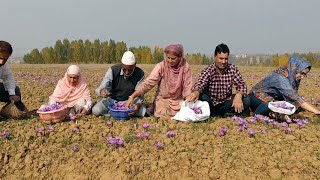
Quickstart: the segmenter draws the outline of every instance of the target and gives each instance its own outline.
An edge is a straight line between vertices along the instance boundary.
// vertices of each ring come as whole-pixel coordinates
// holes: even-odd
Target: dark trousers
[[[9,92],[5,90],[4,85],[1,81],[0,86],[0,102],[7,102],[7,103],[11,102],[10,98],[9,97]],[[16,86],[15,90],[15,94],[20,97],[21,100],[21,95],[20,90],[18,86]]]
[[[213,116],[217,115],[226,116],[234,116],[232,115],[240,116],[244,116],[242,115],[248,116],[249,114],[250,98],[247,96],[242,98],[244,110],[243,109],[242,113],[236,113],[234,109],[234,107],[232,107],[233,100],[234,98],[234,94],[231,99],[232,100],[228,100],[223,103],[214,106],[212,100],[208,94],[204,93],[200,93],[200,95],[199,100],[206,101],[209,103],[210,109],[210,115]]]
[[[264,102],[256,97],[253,93],[250,93],[249,95],[250,99],[250,103],[251,103],[250,107],[254,113],[254,114],[258,114],[266,116],[269,116],[270,110],[268,107],[268,102]]]

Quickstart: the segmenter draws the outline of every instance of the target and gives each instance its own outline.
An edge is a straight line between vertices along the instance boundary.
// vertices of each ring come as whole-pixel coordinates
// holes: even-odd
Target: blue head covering
[[[291,85],[293,89],[298,90],[298,88],[300,84],[300,80],[297,81],[296,78],[296,74],[302,71],[307,68],[310,68],[311,70],[311,64],[307,61],[299,57],[291,57],[288,62],[288,64],[287,66],[283,66],[277,69],[275,72],[278,73],[285,75],[288,78]]]

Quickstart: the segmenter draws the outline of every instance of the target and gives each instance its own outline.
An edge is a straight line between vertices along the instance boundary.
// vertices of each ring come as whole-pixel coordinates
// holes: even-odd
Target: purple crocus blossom
[[[37,135],[38,134],[42,134],[41,135],[45,132],[43,130],[39,128],[39,129],[36,130]]]
[[[158,149],[162,149],[163,147],[162,143],[159,141],[158,141],[155,143],[155,147]]]
[[[218,134],[220,137],[225,136],[228,131],[229,130],[225,127],[222,127],[219,132]]]
[[[70,115],[69,118],[72,122],[73,121],[76,119],[76,116],[72,115]]]
[[[144,138],[148,139],[149,137],[149,133],[148,132],[144,132],[143,135]]]
[[[146,131],[150,126],[150,124],[148,123],[143,123],[142,126]]]
[[[288,134],[292,132],[291,128],[289,127],[285,127],[285,132]]]
[[[250,137],[254,137],[255,133],[253,130],[249,130],[248,133]]]
[[[49,132],[53,132],[54,131],[54,127],[50,125],[47,126],[47,131]]]
[[[117,147],[122,147],[124,144],[123,140],[119,137],[110,137],[106,139],[109,144],[114,146]]]
[[[78,152],[79,150],[77,146],[75,145],[74,144],[71,148],[72,151],[74,152]]]
[[[265,128],[264,127],[261,131],[261,134],[266,134],[267,133]]]
[[[10,135],[8,131],[3,131],[1,134],[2,137],[7,139],[8,137],[9,139],[9,135]]]
[[[136,139],[137,138],[141,138],[142,136],[143,135],[139,132],[135,134]]]
[[[72,132],[75,133],[76,133],[80,130],[78,128],[74,127],[73,129],[72,127]]]
[[[106,125],[110,127],[113,125],[112,121],[108,120],[106,122],[105,120],[105,125]]]
[[[168,131],[166,134],[168,138],[175,137],[176,135],[177,134],[173,131]]]

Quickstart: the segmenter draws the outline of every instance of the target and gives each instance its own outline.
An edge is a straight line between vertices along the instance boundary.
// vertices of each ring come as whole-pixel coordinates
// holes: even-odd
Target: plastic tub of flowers
[[[68,109],[67,107],[61,104],[57,103],[56,104],[48,105],[43,105],[39,108],[37,112],[39,115],[42,122],[47,124],[58,123],[64,121],[66,118],[66,116]]]
[[[128,108],[128,110],[125,106],[124,102],[117,102],[119,103],[115,103],[109,106],[110,113],[112,118],[116,120],[128,120],[130,118],[129,113],[133,111],[135,109],[133,108]]]

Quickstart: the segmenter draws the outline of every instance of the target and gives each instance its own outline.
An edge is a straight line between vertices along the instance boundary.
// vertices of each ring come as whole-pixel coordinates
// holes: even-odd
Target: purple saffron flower
[[[73,121],[76,119],[76,116],[72,115],[70,115],[69,118],[72,122]]]
[[[79,150],[77,146],[75,145],[74,144],[71,148],[72,151],[74,152],[78,152]]]
[[[146,130],[150,127],[150,124],[148,123],[143,123],[142,127]]]
[[[80,130],[78,128],[74,127],[73,129],[72,127],[72,132],[75,133],[76,133]]]
[[[249,130],[248,133],[250,137],[254,137],[255,133],[253,130]]]
[[[54,131],[54,127],[50,125],[47,126],[47,131],[49,132],[53,132]]]
[[[272,124],[274,127],[278,127],[278,122],[274,121],[273,120]]]
[[[1,134],[2,137],[6,139],[9,138],[9,134],[10,136],[9,132],[5,131],[4,130]]]
[[[113,124],[112,121],[108,120],[106,122],[105,120],[105,125],[110,126],[108,127],[112,127]]]
[[[143,135],[144,138],[148,139],[149,137],[149,133],[148,132],[144,132]]]
[[[256,119],[255,117],[250,117],[249,121],[252,123],[255,123]]]
[[[304,125],[303,121],[298,121],[297,124],[299,128],[302,128]]]
[[[107,137],[107,142],[111,145],[117,147],[122,147],[124,144],[123,140],[119,137],[109,137],[108,139]]]
[[[136,133],[135,136],[137,138],[141,138],[142,136],[143,135],[139,132],[140,133]]]
[[[286,122],[282,122],[281,125],[281,126],[285,128],[286,126],[287,128],[287,123]]]
[[[264,127],[261,131],[261,134],[266,134],[267,133],[265,128]]]
[[[218,134],[220,137],[225,136],[228,131],[229,130],[225,127],[222,127],[219,132]]]
[[[158,149],[162,149],[163,147],[162,143],[159,141],[158,141],[155,143],[155,147]]]
[[[175,137],[176,135],[177,134],[173,131],[168,131],[166,134],[168,138]]]
[[[41,134],[41,135],[45,132],[41,129],[37,129],[36,132],[37,134]]]
[[[291,128],[289,127],[285,127],[285,132],[288,134],[292,132]]]

